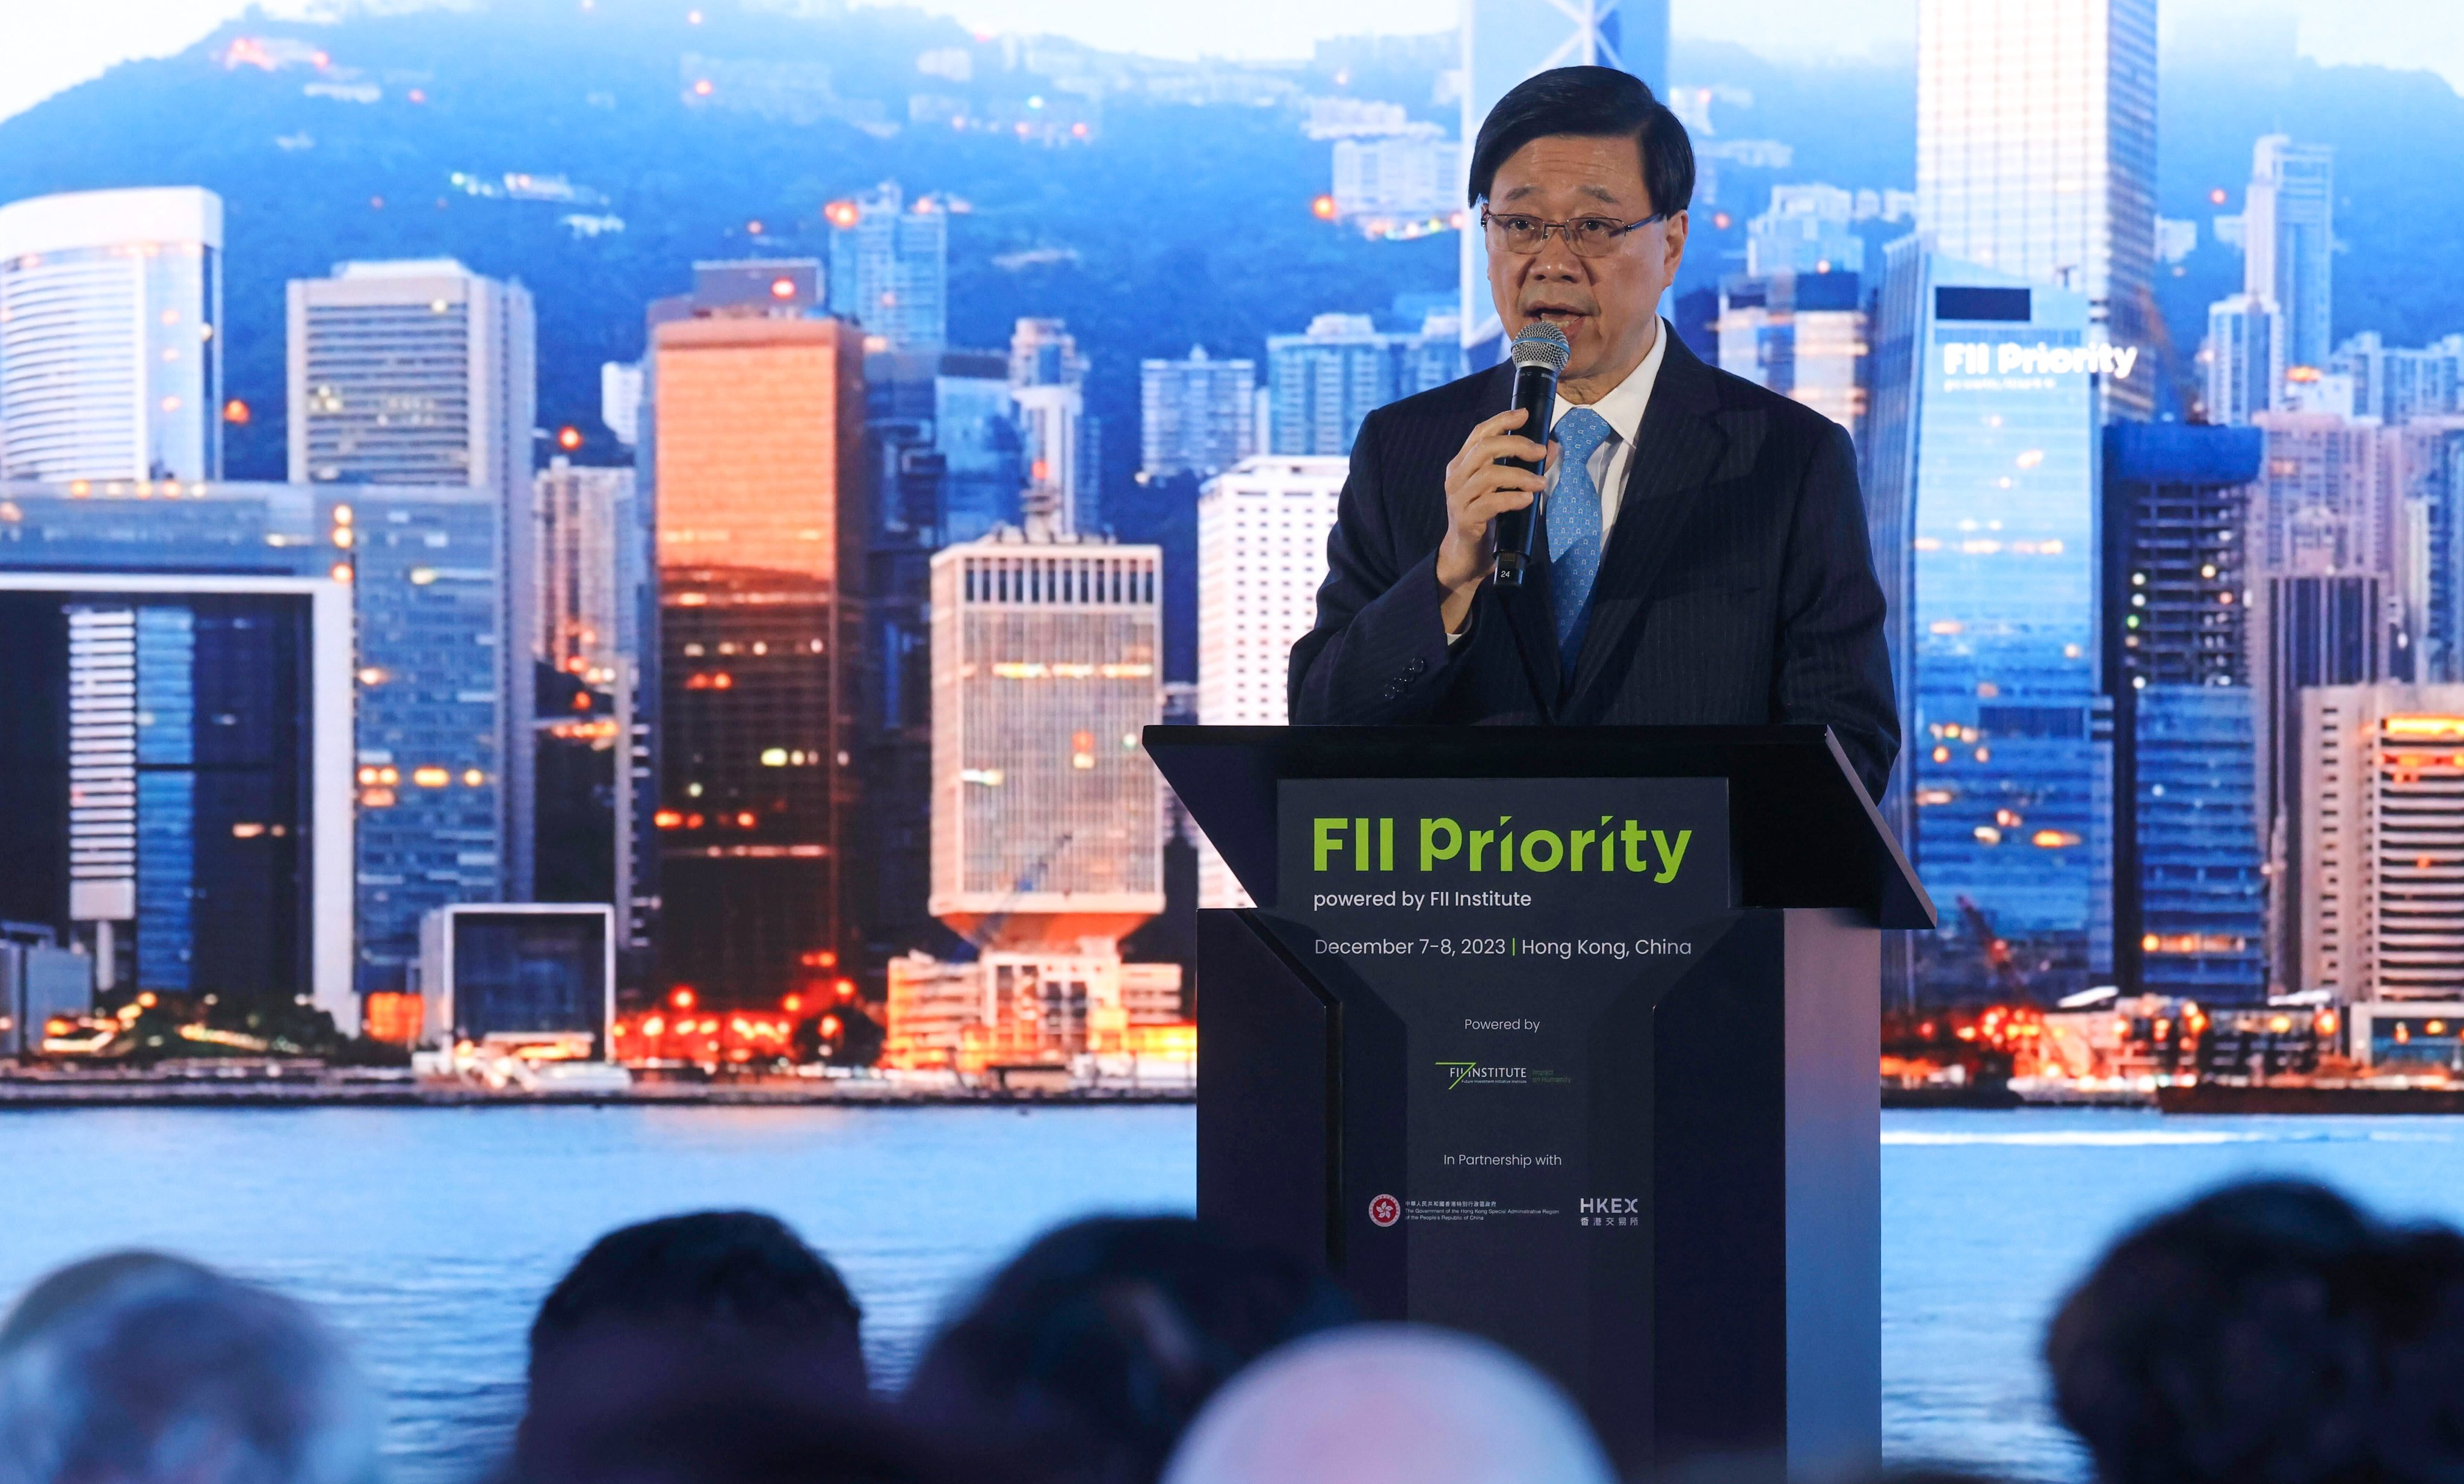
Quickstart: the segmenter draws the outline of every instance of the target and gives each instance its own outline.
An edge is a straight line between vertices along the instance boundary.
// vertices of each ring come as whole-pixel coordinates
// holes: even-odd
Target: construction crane
[[[1987,967],[1990,982],[2005,997],[2019,1004],[2034,1002],[2027,982],[2014,964],[2009,943],[1994,933],[1990,917],[1970,899],[1963,895],[1955,899],[1963,924]]]
[[[1039,857],[1027,865],[1014,883],[1010,891],[996,907],[966,935],[966,940],[979,952],[989,948],[996,940],[1022,897],[1036,888],[1054,861],[1072,841],[1075,832],[1065,832]]]

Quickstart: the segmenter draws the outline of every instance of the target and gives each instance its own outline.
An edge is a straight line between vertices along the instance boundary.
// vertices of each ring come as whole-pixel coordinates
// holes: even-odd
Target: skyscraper
[[[94,943],[107,928],[118,987],[310,998],[353,1032],[364,995],[409,990],[420,918],[435,906],[488,897],[499,877],[500,728],[493,644],[498,622],[495,502],[471,489],[222,484],[168,499],[127,483],[0,489],[0,605],[18,627],[0,640],[0,672],[35,726],[0,729],[0,812],[12,821],[8,840],[38,849],[0,851],[0,917],[51,924]],[[65,769],[98,770],[76,783],[99,808],[72,815]],[[94,727],[71,738],[67,708],[88,710]]]
[[[1327,314],[1314,316],[1305,334],[1267,337],[1271,453],[1282,457],[1348,454],[1367,414],[1385,404],[1446,382],[1459,374],[1460,360],[1442,353],[1453,327],[1451,316],[1430,316],[1419,334],[1400,335],[1377,331],[1371,316]]]
[[[768,1004],[836,969],[855,945],[847,908],[854,786],[855,708],[863,644],[864,387],[860,333],[843,320],[803,317],[812,298],[791,274],[789,294],[730,299],[713,264],[702,293],[652,327],[646,435],[654,485],[660,609],[658,795],[662,980],[692,985],[710,1004]]]
[[[535,761],[529,740],[539,639],[531,441],[536,410],[536,329],[530,295],[519,284],[487,278],[450,259],[341,263],[329,278],[292,280],[288,290],[289,467],[292,482],[334,486],[367,484],[460,488],[481,492],[495,515],[491,592],[499,605],[492,645],[499,780],[495,881],[470,900],[527,900],[533,885]]]
[[[351,1032],[349,959],[349,590],[321,572],[238,577],[209,570],[215,543],[174,538],[119,552],[121,570],[0,571],[0,671],[22,719],[6,749],[11,846],[0,870],[0,899],[10,919],[46,925],[93,954],[96,989],[113,1005],[131,993],[214,994],[240,1004],[281,1005],[308,994]],[[51,538],[68,537],[101,556],[110,533],[81,531],[93,507],[58,490],[12,487],[11,505]],[[317,726],[330,727],[319,791]],[[331,919],[324,958],[319,957],[319,910]]]
[[[539,656],[553,669],[602,688],[616,682],[625,626],[625,601],[620,590],[618,550],[633,518],[634,474],[631,469],[576,467],[560,455],[535,476],[534,510],[537,572],[534,582],[540,608],[536,628],[542,646]]]
[[[2452,334],[2419,350],[2386,346],[2378,332],[2363,332],[2339,346],[2325,369],[2351,379],[2356,415],[2376,417],[2392,426],[2415,419],[2464,416],[2464,333]]]
[[[1153,481],[1189,472],[1203,479],[1229,468],[1256,450],[1254,421],[1256,364],[1251,360],[1212,360],[1201,346],[1193,346],[1187,359],[1177,360],[1151,359],[1141,361],[1141,472]]]
[[[1461,20],[1463,89],[1459,144],[1464,162],[1487,114],[1510,89],[1540,71],[1571,65],[1603,65],[1633,73],[1663,99],[1668,90],[1669,0],[1464,0]],[[1503,331],[1488,290],[1485,233],[1467,229],[1461,233],[1459,334],[1466,361],[1475,370],[1504,360]]]
[[[2151,332],[2157,139],[2156,0],[2083,0],[2048,6],[2003,0],[1921,0],[1918,12],[1918,226],[1946,256],[2086,295],[2092,335],[2116,345],[2145,350]],[[2143,419],[2152,410],[2156,375],[2114,380],[2101,388],[2107,412]]]
[[[2295,901],[2301,927],[2299,954],[2286,977],[2288,989],[2324,990],[2340,1000],[2358,1002],[2357,1032],[2373,1017],[2370,1001],[2464,1001],[2464,927],[2454,906],[2464,891],[2464,854],[2455,849],[2457,802],[2464,794],[2464,687],[2380,685],[2324,686],[2300,696],[2300,831],[2304,846]]]
[[[2332,348],[2333,147],[2295,144],[2287,135],[2266,135],[2255,143],[2243,220],[2245,295],[2273,301],[2282,316],[2283,365],[2325,369]]]
[[[868,970],[885,965],[910,950],[942,945],[947,936],[930,912],[930,818],[932,799],[931,557],[946,543],[973,539],[1018,516],[1019,444],[1009,396],[1007,358],[998,353],[945,350],[935,353],[872,351],[866,356],[867,441],[874,490],[872,531],[866,555],[867,681],[862,718],[863,831],[867,866],[861,890]]]
[[[2266,986],[2263,862],[2255,801],[2255,736],[2249,641],[2248,506],[2264,447],[2259,430],[2166,423],[2109,425],[2104,433],[2104,677],[2118,738],[2114,766],[2116,970],[2119,982],[2147,992],[2218,1002],[2257,998]]]
[[[222,201],[195,186],[92,191],[37,197],[0,206],[0,478],[25,480],[206,481],[222,477]]]
[[[2381,483],[2397,505],[2406,532],[2405,593],[2411,678],[2423,683],[2464,683],[2464,417],[2444,415],[2380,428],[2376,436]]]
[[[1909,855],[1939,899],[1976,908],[2038,995],[2071,993],[2110,968],[2110,722],[2099,677],[2095,379],[2127,380],[2136,358],[2095,338],[2085,296],[1930,253],[1911,238],[1891,248],[1877,338],[1875,401],[1865,456],[1879,572],[1890,603],[1905,745],[1886,801],[1901,824]],[[1916,944],[1916,987],[1953,996],[1992,987],[1974,936],[1956,922]]]
[[[880,337],[885,350],[933,352],[947,342],[948,214],[939,201],[927,195],[909,205],[897,184],[887,181],[870,192],[830,205],[824,213],[832,226],[828,283],[830,312],[860,323],[869,337]]]
[[[643,842],[628,825],[638,812],[634,729],[639,715],[638,584],[649,564],[637,548],[644,526],[637,508],[632,469],[575,467],[559,455],[535,479],[539,661],[556,677],[540,682],[536,721],[537,828],[545,845],[535,862],[535,893],[541,901],[611,903],[627,924],[637,915],[635,868]]]
[[[1023,317],[1017,321],[1010,351],[1010,389],[1026,473],[1021,511],[1027,520],[1062,535],[1101,529],[1099,426],[1086,409],[1084,385],[1089,366],[1062,320]]]
[[[2282,317],[2273,297],[2244,293],[2218,301],[2210,307],[2206,346],[2205,408],[2209,423],[2248,426],[2255,415],[2277,405],[2286,371]]]
[[[1259,456],[1243,461],[1205,484],[1198,504],[1199,720],[1212,726],[1282,726],[1287,722],[1287,694],[1289,651],[1315,623],[1315,596],[1328,572],[1326,545],[1350,465],[1340,457]],[[1211,844],[1200,843],[1199,906],[1210,907],[1252,905]]]
[[[2265,438],[2265,454],[2251,498],[2248,603],[2254,687],[2258,811],[2267,850],[2272,983],[2288,984],[2304,957],[2299,884],[2307,850],[2303,834],[2309,815],[2302,799],[2301,693],[2306,687],[2376,685],[2395,678],[2399,661],[2409,665],[2403,576],[2412,542],[2378,469],[2376,428],[2321,413],[2271,412],[2255,419]]]
[[[1162,784],[1140,748],[1140,730],[1160,720],[1160,553],[1157,548],[1007,532],[942,551],[933,558],[933,913],[978,946],[1072,945],[1089,938],[1115,940],[1162,909]]]
[[[493,489],[351,486],[317,491],[350,535],[358,622],[357,766],[358,985],[362,994],[412,992],[422,918],[446,905],[501,900],[507,868],[509,776],[531,766],[532,693],[507,697],[499,683],[504,664],[504,502]]]
[[[1856,272],[1781,271],[1768,276],[1731,275],[1721,284],[1721,315],[1715,325],[1721,368],[1811,406],[1853,432],[1861,434],[1866,400],[1867,318]]]

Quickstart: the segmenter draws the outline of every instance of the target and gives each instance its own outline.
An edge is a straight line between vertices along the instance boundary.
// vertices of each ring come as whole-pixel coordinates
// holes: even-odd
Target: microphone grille
[[[1541,366],[1552,373],[1561,372],[1571,356],[1571,347],[1563,333],[1554,325],[1545,320],[1534,320],[1516,336],[1511,345],[1510,358],[1516,366]]]

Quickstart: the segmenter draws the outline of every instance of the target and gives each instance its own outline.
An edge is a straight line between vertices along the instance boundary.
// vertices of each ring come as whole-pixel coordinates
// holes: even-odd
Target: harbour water
[[[1194,1198],[1193,1113],[1187,1106],[992,1108],[115,1109],[0,1115],[0,1302],[57,1263],[110,1247],[147,1246],[187,1253],[275,1284],[317,1305],[348,1333],[387,1391],[394,1478],[408,1484],[461,1484],[497,1458],[519,1405],[523,1329],[539,1297],[591,1237],[620,1223],[679,1210],[745,1206],[778,1212],[842,1266],[866,1309],[869,1353],[880,1383],[895,1386],[943,1310],[1027,1236],[1053,1222],[1094,1211],[1188,1211]],[[2464,1222],[2464,1120],[2375,1118],[2165,1120],[2149,1112],[2083,1111],[1887,1114],[1884,1121],[1884,1432],[1893,1463],[1956,1463],[2014,1479],[2079,1480],[2085,1469],[2048,1415],[2035,1351],[2049,1308],[2102,1244],[2145,1213],[2226,1180],[2272,1172],[2323,1178],[2391,1213]]]

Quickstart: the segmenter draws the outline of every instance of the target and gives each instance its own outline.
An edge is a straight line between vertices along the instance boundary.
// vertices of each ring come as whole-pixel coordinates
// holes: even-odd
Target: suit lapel
[[[1588,627],[1564,701],[1568,710],[1595,686],[1633,635],[1677,535],[1684,527],[1727,446],[1727,435],[1710,419],[1718,400],[1712,375],[1663,322],[1661,332],[1671,337],[1630,458],[1618,511],[1595,583]]]

